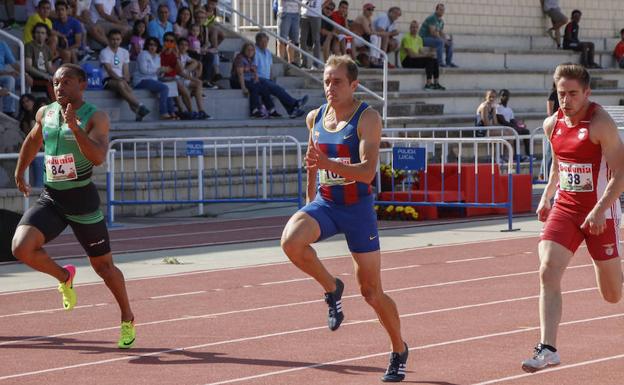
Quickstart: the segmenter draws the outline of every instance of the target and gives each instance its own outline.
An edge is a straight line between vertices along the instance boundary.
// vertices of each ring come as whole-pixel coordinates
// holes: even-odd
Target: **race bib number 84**
[[[53,156],[45,156],[46,177],[48,182],[55,182],[73,180],[77,179],[77,175],[74,157],[73,154],[63,154],[65,155]]]
[[[321,185],[333,186],[338,185],[344,185],[349,184],[355,182],[347,180],[343,177],[328,170],[320,169],[319,172],[319,180]],[[350,158],[346,157],[344,158],[330,158],[333,160],[340,162],[344,164],[350,164]]]
[[[573,192],[590,192],[594,191],[593,181],[592,164],[582,164],[559,162],[559,185],[561,190]]]

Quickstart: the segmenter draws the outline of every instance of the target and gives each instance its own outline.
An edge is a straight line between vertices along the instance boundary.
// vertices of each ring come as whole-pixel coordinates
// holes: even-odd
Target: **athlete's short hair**
[[[589,87],[590,83],[590,75],[586,68],[580,64],[568,63],[564,63],[557,66],[555,70],[553,78],[556,84],[561,78],[572,79],[576,80],[585,88]]]
[[[63,63],[57,70],[57,71],[63,68],[66,68],[69,73],[80,81],[82,82],[86,81],[87,77],[85,72],[79,65],[71,63]]]
[[[337,67],[344,66],[347,71],[347,77],[351,83],[352,82],[358,79],[358,69],[357,65],[349,55],[331,55],[327,60],[325,64],[327,66]]]

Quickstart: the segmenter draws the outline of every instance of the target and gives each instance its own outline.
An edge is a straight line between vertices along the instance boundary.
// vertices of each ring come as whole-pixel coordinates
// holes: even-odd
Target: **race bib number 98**
[[[73,180],[77,179],[77,175],[74,157],[73,154],[63,154],[65,155],[53,156],[46,156],[45,160],[46,174],[46,178],[48,182],[55,182]]]
[[[347,180],[343,177],[328,170],[320,169],[319,172],[319,180],[321,185],[331,186],[342,185],[350,184],[355,182]],[[350,164],[350,158],[346,157],[344,158],[329,158],[333,160],[340,162],[344,164]]]
[[[582,164],[559,162],[559,186],[561,190],[573,192],[590,192],[594,191],[593,181],[592,164]]]

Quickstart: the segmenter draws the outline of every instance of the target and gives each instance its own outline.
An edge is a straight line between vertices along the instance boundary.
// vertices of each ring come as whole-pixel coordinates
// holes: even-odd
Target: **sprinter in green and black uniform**
[[[59,235],[69,225],[86,252],[92,266],[111,291],[118,303],[121,311],[121,336],[118,343],[118,348],[130,348],[135,340],[134,316],[130,308],[123,275],[113,263],[108,233],[102,212],[99,208],[100,202],[97,190],[91,180],[92,168],[105,162],[108,145],[109,121],[107,116],[93,105],[83,101],[83,93],[86,87],[86,75],[80,67],[72,64],[64,64],[56,72],[53,78],[54,93],[58,101],[41,108],[37,113],[35,125],[27,136],[21,149],[15,173],[15,181],[19,190],[28,195],[31,189],[24,179],[24,172],[43,144],[45,151],[45,187],[38,200],[22,217],[13,239],[13,254],[21,261],[34,269],[48,274],[59,280],[59,289],[63,298],[63,307],[69,311],[76,305],[76,296],[73,286],[76,269],[73,265],[59,266],[42,247]]]

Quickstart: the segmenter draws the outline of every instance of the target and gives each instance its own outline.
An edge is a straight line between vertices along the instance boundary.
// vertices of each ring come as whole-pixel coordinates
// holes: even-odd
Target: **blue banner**
[[[393,169],[398,170],[424,170],[425,166],[426,149],[421,147],[393,147]]]
[[[202,141],[187,141],[186,144],[186,155],[189,156],[203,156],[204,154],[204,142]]]

